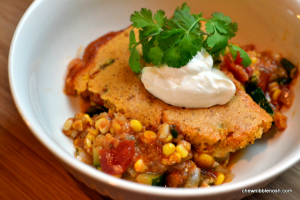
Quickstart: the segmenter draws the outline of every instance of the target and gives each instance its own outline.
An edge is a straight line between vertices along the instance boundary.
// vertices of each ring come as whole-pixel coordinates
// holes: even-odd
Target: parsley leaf
[[[251,64],[251,60],[246,52],[241,48],[235,45],[231,44],[229,44],[229,48],[233,58],[235,60],[237,56],[237,52],[239,52],[240,56],[243,60],[241,64],[245,67],[247,67]]]
[[[139,29],[139,40],[137,43],[133,29],[130,34],[129,49],[131,54],[129,60],[129,64],[134,72],[141,72],[141,67],[139,62],[141,58],[137,50],[137,45],[142,45],[143,59],[147,62],[158,66],[166,64],[170,67],[180,68],[185,65],[203,48],[214,57],[219,57],[221,53],[223,56],[227,45],[235,59],[238,51],[243,60],[242,64],[245,67],[251,65],[251,60],[245,51],[240,48],[227,42],[235,36],[238,29],[237,23],[231,21],[230,17],[218,12],[213,13],[211,18],[209,19],[202,18],[202,13],[196,14],[190,14],[190,9],[185,2],[182,6],[176,9],[172,18],[167,19],[164,11],[159,10],[153,15],[152,11],[143,7],[140,12],[135,11],[131,16],[132,26],[135,28]],[[200,21],[206,21],[205,32],[200,29],[201,27]]]

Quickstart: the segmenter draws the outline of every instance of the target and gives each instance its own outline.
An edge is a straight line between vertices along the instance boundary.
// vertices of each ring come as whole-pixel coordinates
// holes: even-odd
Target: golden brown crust
[[[245,92],[239,82],[235,80],[229,72],[225,72],[234,82],[237,88],[236,94],[227,104],[214,106],[209,108],[187,109],[170,106],[150,94],[144,87],[139,77],[131,69],[128,63],[129,57],[128,43],[129,39],[129,32],[131,28],[127,29],[98,49],[97,54],[90,64],[76,76],[74,83],[74,88],[78,94],[82,94],[87,91],[96,95],[97,93],[103,100],[105,106],[117,112],[123,113],[127,118],[131,118],[139,120],[150,129],[157,130],[158,126],[164,123],[173,124],[180,128],[184,135],[185,139],[197,147],[199,151],[206,151],[216,157],[220,157],[224,156],[229,152],[233,152],[251,143],[256,139],[261,137],[262,133],[269,129],[273,120],[271,116],[258,106]]]

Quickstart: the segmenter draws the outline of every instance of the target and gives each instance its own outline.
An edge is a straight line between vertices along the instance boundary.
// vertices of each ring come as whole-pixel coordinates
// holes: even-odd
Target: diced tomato
[[[249,66],[245,68],[244,68],[246,72],[248,75],[248,77],[252,77],[253,73],[253,69]]]
[[[247,53],[247,51],[251,51],[255,50],[255,46],[252,44],[248,45],[246,45],[241,48],[246,51]]]
[[[103,171],[104,172],[113,175],[118,175],[124,173],[129,166],[133,161],[133,160],[135,153],[135,142],[136,141],[133,140],[129,141],[121,141],[117,147],[110,150],[100,150],[99,155],[100,153],[100,164]]]
[[[241,64],[243,60],[240,56],[240,54],[241,53],[237,52],[237,56],[235,62],[234,60],[235,64],[239,65],[243,65]]]
[[[260,72],[260,77],[259,86],[263,91],[265,94],[266,90],[269,80],[269,78],[271,74],[272,73],[268,70],[264,70]]]
[[[288,89],[287,87],[283,87],[281,91],[281,93],[279,99],[282,103],[289,107],[291,106],[295,97],[295,95],[293,91]]]
[[[227,67],[229,71],[233,74],[236,79],[242,83],[245,83],[249,78],[248,74],[246,72],[242,66],[240,65],[235,64],[231,55],[232,54],[228,54],[224,56],[224,60]]]

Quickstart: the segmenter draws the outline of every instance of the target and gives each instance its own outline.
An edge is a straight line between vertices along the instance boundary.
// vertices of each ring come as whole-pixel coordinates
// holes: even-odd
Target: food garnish
[[[137,48],[138,45],[142,44],[143,59],[147,62],[159,66],[166,64],[170,67],[176,68],[180,68],[184,66],[203,48],[215,58],[225,54],[226,47],[228,47],[234,59],[236,59],[238,53],[243,60],[241,64],[245,67],[249,66],[251,64],[251,60],[245,51],[241,48],[228,42],[231,38],[235,36],[238,29],[238,25],[236,22],[232,22],[230,17],[218,12],[213,13],[211,19],[206,19],[202,17],[202,13],[196,14],[190,14],[190,9],[185,2],[181,7],[176,9],[172,18],[167,19],[163,10],[158,10],[154,15],[150,9],[142,8],[140,12],[136,11],[131,15],[132,27],[139,29],[139,41],[137,41],[133,29],[131,30],[129,47],[130,53],[129,64],[132,70],[137,73],[141,72],[140,57]],[[206,21],[205,32],[201,29],[200,21]]]

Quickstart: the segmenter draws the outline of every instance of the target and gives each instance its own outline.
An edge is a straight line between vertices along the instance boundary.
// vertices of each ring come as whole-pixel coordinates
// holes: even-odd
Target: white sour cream
[[[234,95],[236,91],[236,88],[234,84],[224,73],[217,69],[213,68],[213,59],[203,48],[202,51],[197,53],[195,57],[185,66],[180,68],[172,68],[167,66],[157,67],[145,67],[142,72],[142,77],[141,79],[146,89],[152,94],[166,103],[174,106],[190,108],[201,108],[210,107],[217,104],[222,105],[227,103]]]

